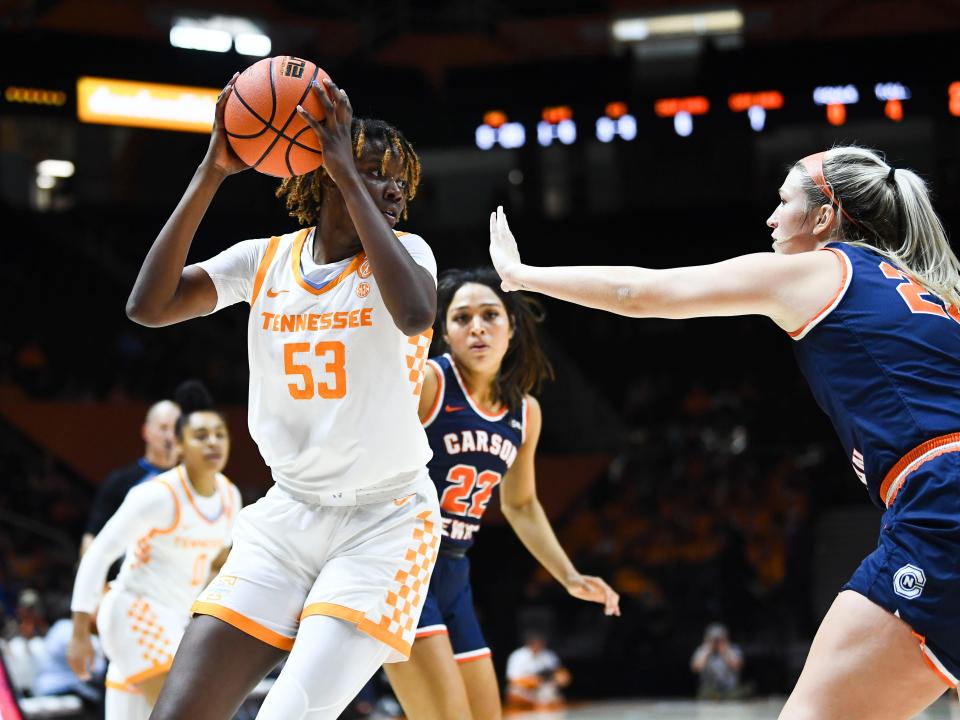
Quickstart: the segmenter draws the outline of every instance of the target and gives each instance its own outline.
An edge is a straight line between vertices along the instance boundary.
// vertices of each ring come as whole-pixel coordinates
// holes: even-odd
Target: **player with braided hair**
[[[379,120],[355,120],[347,94],[330,81],[311,87],[326,114],[322,123],[298,107],[323,148],[323,166],[309,174],[282,182],[278,194],[303,227],[287,234],[241,242],[210,259],[185,268],[186,255],[210,201],[225,178],[248,168],[227,143],[223,127],[224,105],[232,90],[233,79],[220,95],[208,152],[182,199],[148,253],[127,305],[130,317],[147,326],[165,325],[205,315],[241,301],[248,303],[249,427],[275,482],[264,498],[239,513],[230,556],[219,575],[193,605],[194,614],[153,714],[155,719],[227,720],[258,681],[289,652],[283,671],[264,701],[258,717],[287,720],[336,718],[381,664],[408,658],[439,544],[440,517],[437,496],[426,469],[431,450],[416,415],[436,304],[436,262],[423,238],[394,230],[416,193],[421,165],[413,148],[398,130]]]

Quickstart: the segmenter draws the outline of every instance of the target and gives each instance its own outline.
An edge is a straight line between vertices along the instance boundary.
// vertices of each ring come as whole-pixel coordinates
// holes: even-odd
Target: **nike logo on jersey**
[[[445,412],[451,413],[460,411],[465,409],[465,406],[456,406],[447,404],[445,407]]]
[[[277,291],[271,288],[268,288],[267,293],[267,297],[274,298],[278,296],[279,294],[289,292],[289,290],[281,290]]]
[[[415,492],[409,495],[398,499],[394,499],[393,503],[399,507],[405,505],[413,496],[414,498]]]

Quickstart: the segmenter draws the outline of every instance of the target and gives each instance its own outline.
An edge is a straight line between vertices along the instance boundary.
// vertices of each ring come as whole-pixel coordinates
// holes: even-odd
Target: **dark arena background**
[[[141,262],[206,150],[215,95],[232,74],[268,54],[312,59],[348,91],[357,116],[384,118],[402,129],[423,159],[422,186],[401,226],[426,238],[441,269],[488,264],[488,212],[503,204],[526,262],[536,265],[636,265],[654,268],[707,263],[771,247],[765,220],[778,204],[777,188],[796,159],[837,144],[863,144],[927,178],[948,234],[960,224],[960,1],[894,1],[575,2],[217,0],[7,0],[0,3],[0,210],[3,220],[0,286],[5,311],[0,336],[0,614],[6,671],[24,717],[97,717],[97,708],[71,694],[36,698],[31,685],[48,627],[68,613],[79,544],[96,490],[109,471],[139,457],[144,410],[187,378],[201,378],[226,412],[235,445],[226,472],[253,503],[272,483],[246,427],[247,366],[245,305],[179,326],[148,330],[128,320],[123,309]],[[838,589],[875,544],[879,516],[796,368],[789,338],[764,317],[676,321],[628,319],[546,299],[542,341],[558,375],[541,392],[544,421],[537,466],[537,491],[563,545],[581,572],[605,577],[622,596],[622,618],[571,598],[526,552],[493,503],[471,556],[475,601],[502,685],[507,658],[531,629],[542,631],[572,676],[564,708],[537,718],[774,718],[797,679],[815,630]],[[250,171],[227,180],[202,224],[189,260],[204,260],[237,241],[295,229],[274,193],[278,180]],[[690,658],[714,622],[724,623],[745,657],[736,700],[699,700]],[[377,678],[344,717],[395,717],[388,684]],[[172,37],[203,47],[205,30],[221,26],[222,51],[172,46]],[[960,717],[945,697],[922,717]],[[0,717],[17,716],[0,688]],[[257,696],[241,712],[253,718]]]

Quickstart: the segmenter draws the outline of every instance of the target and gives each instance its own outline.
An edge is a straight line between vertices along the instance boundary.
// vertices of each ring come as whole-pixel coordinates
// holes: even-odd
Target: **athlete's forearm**
[[[538,292],[562,300],[593,308],[633,317],[640,316],[644,310],[642,301],[644,286],[657,271],[638,267],[620,266],[587,266],[541,267],[526,265],[517,265],[509,273],[509,280],[520,285],[523,289]]]
[[[90,637],[91,633],[91,624],[92,614],[80,611],[74,611],[72,614],[72,634],[74,639],[83,640]]]
[[[519,539],[539,563],[565,588],[570,580],[579,574],[561,546],[539,501],[534,499],[520,506],[503,505],[502,509],[506,518]]]
[[[212,166],[204,163],[199,166],[182,198],[150,248],[142,266],[128,300],[126,308],[128,317],[137,322],[149,326],[167,324],[166,311],[174,301],[179,290],[188,252],[198,228],[225,175]]]
[[[423,331],[432,325],[436,311],[436,289],[427,271],[415,262],[385,221],[359,177],[341,181],[338,185],[368,258],[384,302],[397,327],[407,335],[414,335]]]

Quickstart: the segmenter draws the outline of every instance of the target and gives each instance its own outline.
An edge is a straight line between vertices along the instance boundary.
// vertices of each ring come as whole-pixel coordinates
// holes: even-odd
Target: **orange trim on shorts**
[[[484,652],[479,654],[466,657],[455,657],[455,661],[460,664],[468,663],[479,659],[488,658],[492,656],[492,652],[488,649]]]
[[[333,603],[321,602],[311,604],[305,607],[300,617],[300,621],[310,616],[323,616],[334,617],[355,624],[358,630],[389,646],[406,657],[410,655],[411,648],[410,644],[403,641],[402,637],[388,632],[379,625],[367,619],[361,611]]]
[[[160,675],[168,673],[172,665],[173,661],[172,658],[170,661],[162,664],[156,665],[151,668],[127,677],[123,682],[129,685],[135,685]]]
[[[909,476],[918,470],[927,462],[947,453],[960,451],[960,433],[952,433],[931,439],[912,449],[905,455],[889,470],[880,486],[879,493],[880,498],[888,508],[892,505],[898,493]],[[910,467],[914,463],[923,458],[915,467]],[[959,447],[945,447],[956,443]],[[922,457],[930,453],[929,457]]]
[[[911,629],[912,634],[919,640],[921,654],[924,660],[930,668],[948,687],[952,688],[956,687],[956,683],[941,671],[930,656],[933,653],[927,649],[925,637],[916,632]]]
[[[294,279],[302,288],[315,295],[324,294],[336,286],[359,268],[366,258],[365,252],[360,251],[338,276],[319,289],[312,286],[304,280],[301,273],[300,260],[303,247],[310,229],[303,229],[294,241],[291,257],[292,268]]]
[[[135,687],[132,687],[126,684],[107,679],[105,682],[105,687],[111,689],[118,691],[136,695],[142,695],[142,691]]]
[[[274,631],[229,608],[217,604],[199,601],[195,601],[191,608],[191,613],[212,616],[269,645],[288,652],[293,648],[294,638],[289,638]]]
[[[849,274],[848,265],[850,261],[845,254],[834,248],[822,248],[822,250],[827,250],[834,253],[840,261],[842,270],[842,275],[840,284],[836,292],[826,304],[811,318],[798,329],[787,334],[792,338],[799,339],[811,325],[815,324],[833,309],[841,296],[848,286],[849,280]]]
[[[255,277],[252,295],[249,303],[251,307],[255,303],[260,291],[267,272],[272,262],[279,244],[279,237],[275,236],[270,239],[265,253],[258,267]]]
[[[422,632],[418,632],[415,634],[415,638],[418,639],[430,637],[437,635],[444,635],[449,634],[448,628],[441,628]]]

